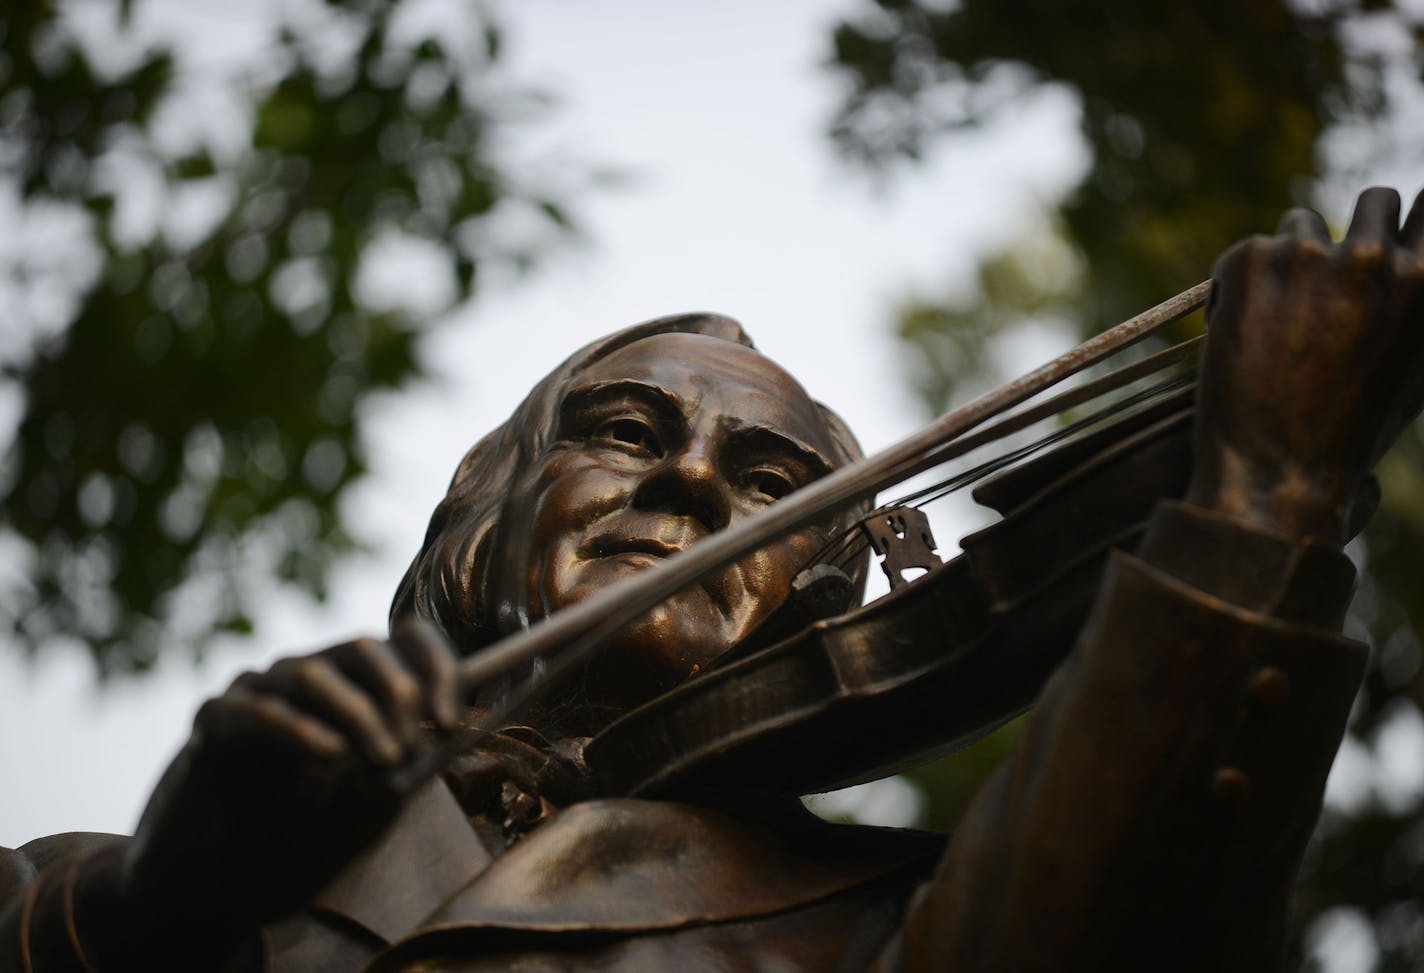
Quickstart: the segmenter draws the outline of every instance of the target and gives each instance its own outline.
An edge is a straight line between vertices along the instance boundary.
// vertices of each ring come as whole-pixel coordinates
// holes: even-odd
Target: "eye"
[[[663,451],[655,431],[645,420],[632,417],[621,417],[604,422],[598,426],[594,434],[595,440],[616,444],[630,450],[658,457],[663,456]]]
[[[762,467],[747,471],[742,478],[743,487],[749,492],[766,498],[772,501],[778,500],[792,493],[796,488],[796,484],[790,477],[775,469]]]

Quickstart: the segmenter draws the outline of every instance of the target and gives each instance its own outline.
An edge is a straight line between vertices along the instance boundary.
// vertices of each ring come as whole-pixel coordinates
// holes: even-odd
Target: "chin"
[[[591,694],[601,702],[627,710],[671,689],[709,664],[730,646],[734,627],[705,588],[695,585],[671,597],[625,628],[617,637],[594,656],[586,682]],[[584,562],[568,571],[546,570],[537,602],[542,613],[550,614],[587,600],[612,585],[655,565],[660,560],[647,555],[622,555]]]
[[[590,663],[585,682],[591,701],[625,712],[675,687],[709,664],[727,646],[707,643],[708,630],[695,622],[702,615],[675,602],[663,604],[633,623],[597,652]]]

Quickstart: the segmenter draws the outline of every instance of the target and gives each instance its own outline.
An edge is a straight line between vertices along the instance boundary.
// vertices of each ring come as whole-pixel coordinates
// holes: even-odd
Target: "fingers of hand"
[[[389,726],[404,747],[417,742],[419,723],[425,712],[425,691],[418,672],[409,667],[400,654],[386,641],[367,638],[347,643],[326,653],[345,675],[364,689],[379,706]]]
[[[385,765],[397,765],[403,758],[408,744],[414,737],[418,707],[408,700],[418,699],[418,692],[379,686],[385,669],[376,652],[357,647],[362,643],[353,642],[320,654],[278,662],[268,674],[271,689],[291,703],[339,731],[372,761]],[[396,665],[404,680],[414,680]]]
[[[1344,241],[1349,244],[1375,244],[1388,249],[1397,242],[1401,204],[1399,195],[1393,188],[1373,187],[1362,192],[1357,200],[1353,216]]]
[[[1277,231],[1277,245],[1284,244],[1287,252],[1299,254],[1330,252],[1338,259],[1361,270],[1378,270],[1390,274],[1411,277],[1424,273],[1424,192],[1417,197],[1401,228],[1400,221],[1401,201],[1398,193],[1391,188],[1373,187],[1359,194],[1348,231],[1339,245],[1332,246],[1327,224],[1316,212],[1306,209],[1292,209],[1283,216]]]
[[[348,751],[345,738],[324,721],[302,711],[280,697],[247,688],[246,681],[257,677],[243,676],[223,695],[210,700],[201,707],[195,722],[200,732],[230,739],[255,737],[332,760],[338,759]]]
[[[352,749],[382,767],[401,764],[418,738],[420,719],[428,716],[450,729],[458,725],[461,698],[458,665],[443,637],[426,623],[402,625],[391,644],[375,639],[358,639],[310,656],[280,660],[267,673],[242,675],[224,697],[210,704],[217,728],[240,733],[253,732],[273,739],[287,733],[288,742],[317,756],[337,756]]]
[[[427,714],[449,732],[458,727],[463,696],[456,657],[442,633],[426,620],[416,618],[401,623],[392,633],[391,643],[405,662],[418,676],[424,688],[424,704]]]
[[[1317,241],[1328,245],[1331,240],[1326,222],[1316,211],[1304,208],[1295,208],[1286,212],[1280,221],[1277,231],[1279,235]]]
[[[1409,213],[1404,222],[1400,235],[1400,241],[1403,246],[1410,249],[1419,257],[1424,258],[1424,191],[1421,191],[1416,197]]]

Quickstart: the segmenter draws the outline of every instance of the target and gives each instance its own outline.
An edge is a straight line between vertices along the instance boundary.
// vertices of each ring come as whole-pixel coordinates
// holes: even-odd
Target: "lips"
[[[601,537],[594,540],[591,553],[594,558],[604,558],[627,554],[643,554],[661,558],[665,558],[682,551],[681,546],[668,543],[656,538]]]
[[[577,557],[586,564],[598,563],[640,569],[650,568],[662,560],[682,552],[710,534],[700,522],[689,517],[624,513],[596,526],[590,537],[577,548]],[[712,610],[730,617],[734,597],[743,587],[729,582],[729,576],[736,576],[738,568],[734,567],[704,577],[683,591],[683,595],[699,589],[710,599]]]
[[[631,519],[619,518],[619,523],[606,525],[605,529],[597,533],[582,547],[580,554],[589,560],[628,554],[637,554],[660,558],[666,558],[681,552],[707,533],[677,517],[672,519],[639,517]]]

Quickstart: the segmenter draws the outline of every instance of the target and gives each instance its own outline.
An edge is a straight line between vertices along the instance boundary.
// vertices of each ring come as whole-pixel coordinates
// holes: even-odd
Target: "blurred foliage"
[[[333,559],[359,542],[341,521],[341,499],[368,467],[362,449],[362,403],[373,391],[396,389],[418,377],[421,323],[471,296],[482,268],[497,260],[522,265],[569,228],[560,203],[517,181],[504,144],[511,126],[527,125],[541,102],[503,78],[498,27],[476,10],[431,28],[412,17],[414,5],[371,0],[274,6],[270,43],[237,47],[238,64],[202,63],[183,47],[203,44],[142,1],[10,4],[0,28],[0,205],[11,212],[0,269],[7,320],[0,331],[0,388],[23,412],[0,474],[5,548],[12,566],[0,592],[0,617],[27,651],[70,637],[90,647],[101,673],[146,669],[167,644],[202,648],[217,632],[244,633],[253,626],[253,576],[268,574],[321,598]],[[511,211],[533,229],[527,247],[491,227],[511,223]]]
[[[1091,156],[1087,176],[1036,228],[980,265],[977,293],[912,300],[897,315],[911,373],[928,406],[937,412],[988,379],[991,343],[1028,322],[1062,323],[1086,337],[1205,278],[1217,254],[1240,237],[1270,230],[1286,208],[1317,201],[1327,136],[1347,124],[1361,131],[1389,116],[1392,100],[1419,96],[1423,28],[1417,6],[1372,0],[1306,3],[1283,0],[1166,0],[1160,3],[1029,3],[1000,0],[877,0],[835,29],[833,67],[849,88],[830,129],[841,153],[883,175],[923,157],[958,131],[987,123],[1045,85],[1066,86],[1079,96],[1082,133]],[[1352,624],[1366,626],[1375,649],[1374,662],[1352,723],[1350,747],[1376,764],[1375,779],[1358,802],[1328,810],[1304,865],[1296,954],[1340,916],[1368,920],[1382,970],[1419,969],[1424,954],[1424,788],[1395,786],[1378,770],[1386,747],[1412,740],[1414,765],[1404,777],[1418,784],[1424,689],[1419,636],[1424,626],[1424,441],[1416,427],[1381,465],[1386,502],[1360,545],[1364,568]],[[934,823],[949,824],[990,767],[1012,746],[1012,731],[916,776],[930,797]],[[1356,145],[1353,155],[1367,158],[1372,147]]]

